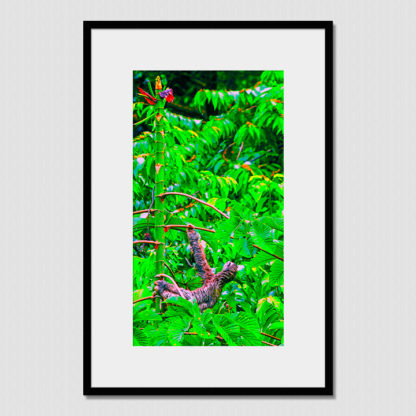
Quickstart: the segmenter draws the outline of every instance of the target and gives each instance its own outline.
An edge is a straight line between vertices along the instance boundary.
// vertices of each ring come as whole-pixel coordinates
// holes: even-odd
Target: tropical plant
[[[167,345],[205,346],[228,345],[279,345],[284,343],[283,326],[284,315],[283,252],[284,231],[283,224],[284,193],[283,126],[283,71],[252,72],[242,71],[172,72],[158,73],[134,71],[133,121],[134,125],[133,150],[133,343],[140,346]],[[194,294],[222,272],[227,275],[210,304],[204,303]]]

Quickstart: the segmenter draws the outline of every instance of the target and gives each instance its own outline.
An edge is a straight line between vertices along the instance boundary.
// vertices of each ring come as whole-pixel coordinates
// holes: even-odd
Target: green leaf
[[[280,299],[274,296],[268,296],[267,298],[263,298],[259,300],[257,306],[256,313],[260,315],[260,316],[265,313],[265,310],[269,309],[271,304],[271,306],[277,315],[275,320],[282,318],[283,316],[283,304]]]
[[[162,317],[153,310],[146,310],[135,313],[133,319],[134,322],[141,321],[162,321]]]
[[[264,224],[270,227],[278,230],[283,232],[284,228],[284,222],[283,218],[269,216],[267,217],[263,217],[257,221]]]
[[[245,236],[239,239],[235,238],[233,240],[233,244],[235,248],[235,252],[243,257],[250,258],[253,256],[254,249],[252,240],[249,236]]]
[[[284,322],[282,321],[278,321],[280,322],[275,322],[270,325],[270,329],[281,330],[279,329],[284,329]]]
[[[263,222],[258,221],[254,221],[252,225],[252,233],[255,243],[261,247],[273,244],[273,241],[272,228],[268,225]]]
[[[177,317],[169,319],[165,322],[167,327],[168,338],[172,345],[180,345],[183,338],[185,332],[189,329],[190,323],[190,319],[184,319],[181,317]]]
[[[218,103],[218,98],[219,98],[217,93],[216,91],[212,91],[212,97],[211,95],[212,101],[212,103],[215,110],[217,109]]]
[[[232,338],[239,334],[239,328],[235,321],[231,321],[227,315],[213,315],[213,321],[214,325],[217,330],[219,335],[222,337],[229,346],[235,346],[238,344]]]
[[[283,284],[283,282],[284,262],[280,260],[275,260],[272,265],[270,275],[270,284],[273,286],[278,286]]]
[[[212,310],[205,310],[203,315],[195,317],[192,322],[192,326],[195,331],[201,338],[206,339],[212,339],[216,337],[217,333],[213,324],[209,325],[212,323]]]
[[[254,268],[265,265],[275,259],[275,257],[267,253],[260,251],[254,257],[248,264],[247,266],[250,268]]]
[[[133,345],[136,346],[147,346],[152,345],[152,337],[150,337],[148,331],[137,328],[133,328]]]
[[[252,316],[247,313],[239,312],[237,319],[237,324],[240,326],[241,334],[243,341],[243,345],[251,345],[253,346],[261,344],[260,335],[260,329],[257,320]]]
[[[217,237],[219,241],[226,242],[230,241],[230,237],[232,232],[237,228],[240,222],[239,218],[235,216],[234,216],[229,219],[230,220],[225,220],[216,224],[216,237]]]
[[[139,158],[135,158],[133,162],[133,168],[134,176],[138,176],[137,175],[142,169],[145,163],[145,158],[141,157],[137,157]]]

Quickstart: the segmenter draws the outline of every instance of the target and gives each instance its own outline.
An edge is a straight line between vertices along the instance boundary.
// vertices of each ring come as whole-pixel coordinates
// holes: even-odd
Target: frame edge
[[[176,396],[181,395],[204,396],[208,395],[233,396],[249,395],[254,396],[312,396],[334,396],[334,323],[333,314],[334,310],[333,239],[334,198],[333,180],[333,21],[206,21],[83,21],[83,152],[83,199],[83,233],[83,287],[84,291],[83,302],[83,396],[126,395],[136,395],[141,396],[152,395]],[[252,387],[236,388],[183,388],[165,387],[161,388],[111,387],[92,387],[91,358],[91,211],[91,50],[92,29],[127,29],[130,28],[159,28],[172,29],[177,28],[214,29],[218,28],[231,29],[323,29],[325,33],[325,206],[326,210],[325,227],[325,387],[278,387],[256,388]],[[262,389],[258,394],[255,389]]]

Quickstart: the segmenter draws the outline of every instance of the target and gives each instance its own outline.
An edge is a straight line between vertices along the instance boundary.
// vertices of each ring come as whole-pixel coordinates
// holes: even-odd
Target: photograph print
[[[137,346],[245,346],[284,347],[284,71],[142,71],[138,69],[133,72],[133,115],[132,264],[132,345]]]

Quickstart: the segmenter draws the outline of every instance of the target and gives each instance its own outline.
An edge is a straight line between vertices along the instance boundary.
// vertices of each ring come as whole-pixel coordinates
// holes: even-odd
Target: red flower
[[[144,91],[142,88],[138,87],[140,94],[140,95],[144,96],[144,98],[148,104],[153,105],[155,105],[156,101],[157,101],[156,98]]]
[[[167,89],[159,93],[159,95],[161,98],[165,98],[168,103],[169,103],[173,102],[174,98],[173,94],[173,90],[171,88],[167,88]]]

